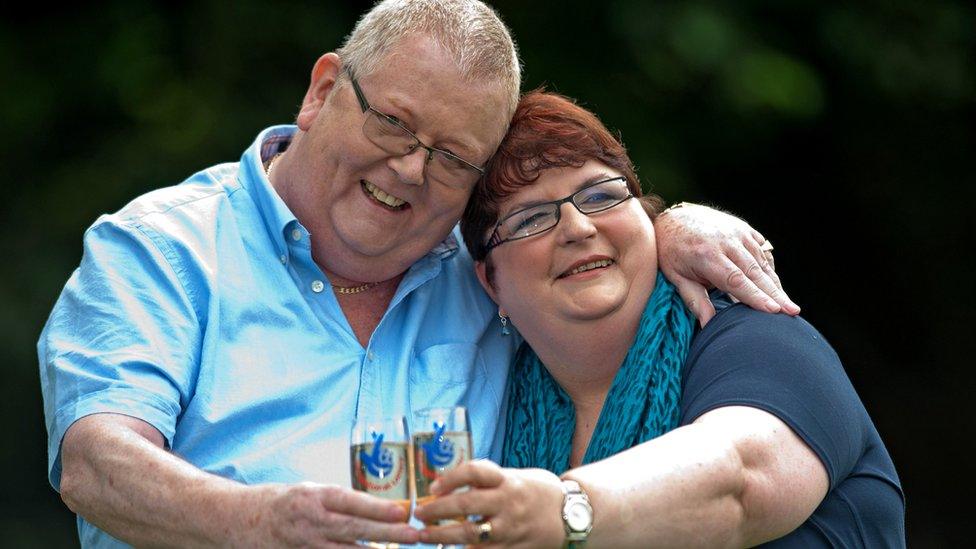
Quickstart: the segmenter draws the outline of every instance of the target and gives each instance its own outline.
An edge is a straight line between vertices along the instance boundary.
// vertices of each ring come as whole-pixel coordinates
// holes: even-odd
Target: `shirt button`
[[[375,360],[375,356],[374,352],[370,351],[367,356],[369,361],[373,361]]]
[[[293,239],[293,240],[297,241],[301,240],[302,236],[302,234],[301,230],[296,228],[292,231],[291,235]]]
[[[286,255],[281,255],[279,259],[282,264],[286,264],[287,263],[287,259]]]
[[[311,288],[313,292],[318,293],[322,292],[324,288],[324,284],[321,280],[316,280],[311,283]]]

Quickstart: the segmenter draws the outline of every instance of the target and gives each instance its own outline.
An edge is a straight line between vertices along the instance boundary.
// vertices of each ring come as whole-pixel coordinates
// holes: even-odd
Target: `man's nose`
[[[560,220],[556,229],[560,242],[566,244],[581,241],[596,235],[597,231],[592,219],[587,215],[581,212],[571,203],[567,202],[560,206]]]
[[[417,185],[423,185],[425,178],[425,172],[426,166],[430,157],[430,152],[422,146],[417,146],[414,150],[401,156],[394,156],[389,159],[389,165],[398,175],[401,182],[406,184]]]

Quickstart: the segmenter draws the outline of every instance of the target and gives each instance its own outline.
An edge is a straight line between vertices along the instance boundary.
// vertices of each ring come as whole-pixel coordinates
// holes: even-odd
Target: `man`
[[[411,543],[419,539],[400,507],[348,489],[348,434],[354,417],[391,415],[434,405],[464,405],[470,409],[476,456],[496,456],[500,445],[499,411],[504,399],[507,367],[518,341],[493,321],[497,310],[479,288],[468,256],[451,233],[482,170],[503,135],[518,98],[520,71],[514,44],[497,15],[478,1],[384,1],[364,16],[343,47],[318,59],[294,127],[273,127],[261,133],[239,162],[208,168],[181,184],[140,197],[115,214],[101,217],[86,233],[83,263],[70,279],[38,342],[49,437],[49,479],[78,517],[82,545],[204,545],[271,546],[348,544],[362,538]],[[772,311],[797,309],[780,290],[760,248],[762,237],[736,221],[718,217],[731,236],[699,247],[683,245],[714,231],[713,212],[684,207],[662,217],[661,261],[689,301],[708,307],[699,272],[752,304]],[[704,264],[683,264],[681,257],[716,256]],[[692,305],[704,322],[710,312]],[[732,248],[731,259],[714,251]]]

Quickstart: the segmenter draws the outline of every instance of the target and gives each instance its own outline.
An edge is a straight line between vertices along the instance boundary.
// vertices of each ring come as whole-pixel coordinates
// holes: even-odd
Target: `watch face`
[[[585,531],[591,526],[591,512],[588,506],[583,502],[573,502],[566,510],[566,524],[574,531]]]

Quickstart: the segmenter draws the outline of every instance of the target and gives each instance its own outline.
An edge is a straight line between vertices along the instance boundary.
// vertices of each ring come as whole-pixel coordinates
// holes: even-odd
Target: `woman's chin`
[[[566,316],[573,319],[583,321],[596,320],[608,316],[620,309],[624,304],[627,293],[624,288],[612,284],[612,286],[599,286],[579,289],[569,297],[566,309]]]

